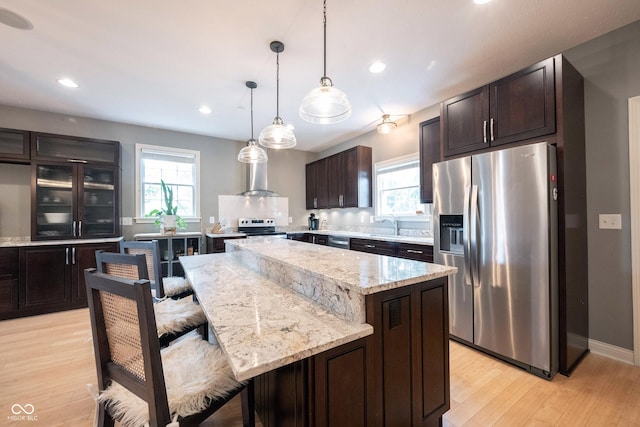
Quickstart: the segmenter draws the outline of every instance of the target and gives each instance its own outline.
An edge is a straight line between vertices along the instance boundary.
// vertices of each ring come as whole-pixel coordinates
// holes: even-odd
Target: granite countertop
[[[374,329],[369,324],[346,320],[320,305],[247,268],[236,260],[234,254],[224,253],[180,257],[186,276],[191,283],[219,344],[227,355],[236,379],[242,381],[335,347],[372,334]]]
[[[0,238],[0,247],[21,247],[34,246],[61,245],[82,244],[101,243],[120,242],[124,237],[107,238],[85,239],[52,240],[33,241],[28,238]]]
[[[446,276],[455,272],[456,268],[416,261],[352,251],[278,238],[263,237],[259,238],[231,240],[227,247],[227,253],[180,257],[186,276],[191,283],[219,343],[227,355],[234,374],[238,380],[244,380],[374,333],[373,328],[366,322],[365,299],[368,294],[413,284]]]
[[[207,238],[208,237],[215,238],[222,238],[241,237],[245,237],[248,235],[245,233],[235,232],[231,232],[229,233],[206,233]]]
[[[178,232],[175,234],[164,234],[157,232],[153,233],[139,233],[134,235],[133,238],[136,239],[162,238],[169,238],[176,237],[174,238],[187,237],[193,237],[202,236],[202,232]]]

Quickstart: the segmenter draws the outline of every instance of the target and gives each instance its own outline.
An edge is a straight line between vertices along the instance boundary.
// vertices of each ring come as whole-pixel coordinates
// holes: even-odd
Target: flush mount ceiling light
[[[59,84],[60,84],[68,88],[78,88],[79,86],[76,82],[69,78],[62,78],[57,80]]]
[[[247,146],[241,149],[238,155],[237,160],[244,163],[265,163],[268,159],[267,152],[257,145],[253,132],[253,91],[258,85],[252,81],[248,81],[244,84],[251,89],[251,139],[247,142]]]
[[[266,147],[276,149],[285,149],[294,147],[296,144],[296,138],[291,128],[285,126],[279,115],[279,53],[284,52],[284,44],[278,41],[274,41],[270,43],[270,49],[276,53],[277,77],[276,116],[272,124],[264,128],[261,132],[258,140],[260,144]]]
[[[369,70],[371,73],[379,73],[385,70],[386,66],[386,64],[382,62],[378,61],[373,63],[370,65]]]
[[[319,124],[328,124],[337,123],[346,120],[351,114],[351,105],[346,95],[334,86],[331,79],[327,77],[326,68],[326,0],[324,0],[323,15],[324,41],[324,64],[323,75],[320,80],[320,87],[315,88],[304,97],[299,109],[299,115],[306,121]]]
[[[477,4],[485,4],[490,2],[492,0],[474,0],[474,3]]]
[[[30,21],[14,12],[10,10],[0,7],[0,23],[16,29],[29,30],[33,29],[33,25]]]
[[[212,113],[212,111],[210,107],[206,105],[202,105],[199,109],[199,112],[203,114],[207,115]]]
[[[384,135],[388,134],[394,129],[398,126],[397,125],[396,123],[390,120],[390,118],[389,114],[383,114],[382,117],[382,122],[377,125],[377,132]]]

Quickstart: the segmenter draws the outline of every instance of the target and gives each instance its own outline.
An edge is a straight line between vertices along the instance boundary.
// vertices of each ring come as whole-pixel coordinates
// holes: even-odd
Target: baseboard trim
[[[590,351],[595,354],[601,355],[609,358],[629,364],[634,366],[634,352],[630,350],[609,344],[595,340],[589,338],[588,342]]]

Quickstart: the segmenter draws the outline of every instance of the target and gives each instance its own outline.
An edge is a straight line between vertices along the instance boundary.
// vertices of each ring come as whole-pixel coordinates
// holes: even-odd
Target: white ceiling
[[[298,105],[306,93],[317,86],[323,70],[322,0],[237,0],[233,1],[179,0],[0,0],[0,7],[18,14],[32,22],[33,30],[22,30],[0,24],[0,104],[180,131],[244,141],[250,138],[250,92],[243,83],[251,79],[259,85],[254,91],[254,131],[256,139],[261,129],[271,123],[276,114],[276,54],[269,49],[270,42],[277,39],[286,45],[280,56],[280,115],[286,124],[294,124],[299,149],[316,152],[374,129],[383,111],[399,118],[506,75],[600,35],[640,19],[640,0],[495,0],[479,7],[470,0],[327,0],[327,75],[348,95],[354,109],[350,119],[335,125],[308,124],[298,117]],[[375,59],[388,63],[384,73],[373,75],[367,69]],[[55,83],[60,77],[72,77],[81,87],[70,90]],[[198,113],[200,104],[209,104],[214,112],[207,116]]]

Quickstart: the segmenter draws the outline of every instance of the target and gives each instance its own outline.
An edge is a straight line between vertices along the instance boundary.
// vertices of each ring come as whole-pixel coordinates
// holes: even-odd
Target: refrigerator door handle
[[[478,208],[478,186],[474,184],[471,188],[470,215],[469,223],[470,222],[469,232],[470,238],[470,251],[469,249],[470,266],[472,277],[472,284],[476,287],[480,287],[479,274],[477,236],[479,223]]]
[[[471,270],[470,259],[470,244],[469,211],[470,197],[471,187],[466,185],[464,190],[463,223],[463,229],[464,231],[463,238],[464,268],[464,284],[468,286],[472,286]]]

